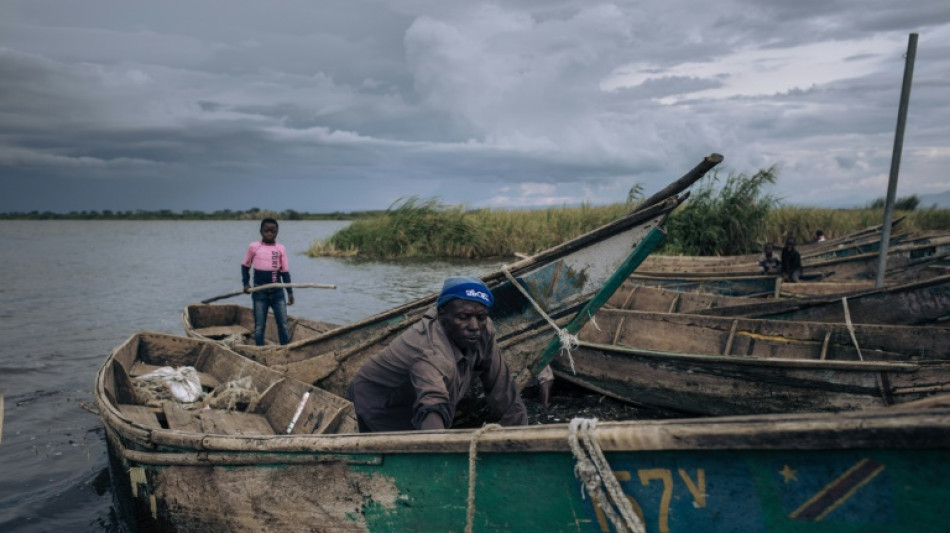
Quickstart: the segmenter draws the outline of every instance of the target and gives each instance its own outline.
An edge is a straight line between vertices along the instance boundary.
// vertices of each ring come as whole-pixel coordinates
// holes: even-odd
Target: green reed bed
[[[828,209],[790,206],[782,206],[773,210],[769,215],[762,241],[783,242],[787,236],[795,237],[798,242],[809,242],[814,240],[816,230],[821,229],[829,239],[881,224],[884,216],[884,209]],[[950,209],[932,209],[908,211],[894,210],[893,219],[904,218],[893,230],[893,234],[950,229]]]
[[[411,198],[392,206],[380,215],[359,219],[326,240],[314,242],[309,251],[310,256],[357,256],[376,259],[445,257],[459,258],[511,257],[519,253],[530,255],[557,245],[612,221],[631,211],[631,203],[620,204],[508,211],[485,209],[469,210],[461,206],[443,206],[434,199]],[[776,180],[773,168],[750,175],[730,175],[719,189],[712,188],[719,178],[714,175],[695,187],[689,201],[675,210],[666,224],[667,237],[656,253],[686,255],[730,255],[760,252],[764,242],[782,243],[787,236],[794,236],[801,243],[813,241],[816,229],[822,229],[828,239],[882,223],[883,209],[830,209],[779,205],[774,197],[763,191]],[[895,210],[894,218],[905,217],[894,232],[950,231],[950,209]]]
[[[529,255],[556,245],[607,223],[629,212],[630,207],[624,204],[594,207],[587,205],[574,208],[561,207],[538,210],[507,211],[486,209],[469,210],[459,206],[443,206],[433,199],[426,200],[411,198],[391,207],[380,216],[359,220],[337,232],[328,239],[314,242],[308,252],[309,256],[356,256],[380,259],[403,258],[449,257],[462,258],[507,257],[520,253]]]

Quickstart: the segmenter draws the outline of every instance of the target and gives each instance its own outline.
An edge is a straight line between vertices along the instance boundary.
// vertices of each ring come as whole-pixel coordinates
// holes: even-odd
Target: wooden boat
[[[822,280],[822,281],[810,283],[790,283],[780,282],[777,290],[778,296],[793,298],[802,298],[833,295],[838,296],[871,289],[874,287],[874,280],[854,281],[840,281]]]
[[[250,361],[237,362],[225,348],[209,341],[140,333],[115,350],[97,373],[95,395],[105,432],[118,511],[131,530],[191,532],[324,531],[355,532],[428,531],[611,531],[615,519],[627,530],[728,532],[739,531],[804,532],[888,530],[939,531],[947,524],[945,479],[950,475],[950,409],[945,402],[855,412],[650,421],[601,422],[591,429],[592,422],[578,419],[570,424],[354,435],[347,404],[335,403],[318,389],[281,377]],[[167,402],[159,410],[123,396],[128,375],[138,364],[190,364],[219,381],[250,376],[266,391],[256,414],[237,411],[195,415]],[[298,410],[303,412],[290,432],[286,431]],[[314,394],[323,401],[317,410]]]
[[[504,270],[481,277],[494,293],[495,303],[490,314],[496,329],[496,338],[513,376],[520,386],[526,385],[541,368],[536,365],[544,348],[556,342],[551,322],[561,327],[571,326],[575,332],[642,261],[662,239],[662,232],[658,228],[681,200],[675,193],[684,189],[723,159],[714,153],[681,178],[646,202],[647,206],[589,233],[514,264]],[[378,352],[421,317],[435,302],[437,295],[429,296],[365,319],[286,346],[268,347],[234,346],[240,353],[303,381],[316,384],[328,391],[341,395],[366,358]],[[541,316],[535,306],[542,308],[548,317]],[[524,289],[530,297],[526,297],[519,289]],[[511,283],[516,279],[520,288]]]
[[[551,366],[559,377],[625,401],[691,413],[715,415],[850,410],[910,401],[950,390],[950,328],[856,324],[852,325],[722,317],[600,309],[593,321],[579,331],[580,347],[572,353],[573,368],[565,358],[556,358]]]
[[[908,276],[904,275],[906,271],[914,271],[934,261],[950,256],[950,239],[946,238],[932,239],[927,244],[910,244],[893,247],[888,250],[885,271],[886,277],[892,280],[907,280]],[[827,270],[834,271],[834,279],[842,281],[851,280],[873,280],[876,276],[879,258],[877,252],[817,262],[808,265],[806,270]]]
[[[234,304],[189,304],[184,310],[182,316],[183,327],[187,336],[218,341],[230,346],[239,344],[254,345],[253,331],[254,327],[253,308]],[[288,315],[288,327],[291,342],[307,339],[333,329],[337,325]],[[265,344],[279,345],[277,330],[273,315],[268,314],[265,332]]]
[[[882,224],[821,242],[802,243],[797,247],[805,263],[811,260],[821,260],[872,252],[879,249]],[[644,262],[643,270],[648,271],[688,272],[695,269],[718,268],[728,271],[737,265],[755,266],[761,258],[761,253],[728,256],[692,256],[652,255]],[[916,239],[928,239],[946,234],[942,232],[920,232],[911,238]],[[895,245],[912,236],[906,233],[891,235],[890,244]],[[904,217],[900,217],[892,223],[892,227],[896,226]],[[776,243],[776,251],[780,250],[782,243]]]
[[[831,322],[844,323],[849,319],[853,323],[905,325],[918,325],[942,322],[950,318],[950,274],[921,282],[878,288],[870,288],[834,296],[819,296],[804,298],[785,298],[754,301],[734,298],[701,308],[699,304],[688,301],[679,303],[675,310],[684,307],[689,312],[705,315],[819,322]],[[628,305],[628,309],[655,310]]]
[[[842,299],[846,298],[850,318],[853,323],[905,325],[920,325],[941,322],[950,317],[950,274],[918,282],[874,288],[872,282],[834,283],[827,282],[813,283],[781,284],[779,290],[785,296],[786,290],[819,287],[826,291],[795,298],[753,297],[729,296],[697,292],[684,292],[626,282],[609,299],[604,308],[655,312],[686,313],[715,316],[776,319],[783,320],[842,323],[846,321]]]
[[[653,287],[632,283],[628,279],[608,300],[604,308],[673,313],[698,313],[706,310],[751,305],[757,302],[771,302],[772,298],[733,296],[699,292],[686,292],[657,287]]]
[[[860,247],[847,248],[848,254],[840,251],[802,257],[805,276],[815,272],[833,272],[836,280],[874,279],[877,268],[878,258],[877,246],[866,246],[867,251]],[[759,256],[752,261],[712,265],[684,262],[674,265],[654,265],[646,264],[637,271],[639,275],[654,277],[679,277],[691,279],[702,277],[737,277],[761,274],[761,268],[758,264]],[[891,247],[888,252],[887,271],[895,275],[912,266],[926,263],[950,255],[950,237],[928,237]]]
[[[628,283],[646,287],[657,287],[675,291],[733,296],[751,297],[777,295],[780,285],[780,278],[776,276],[769,276],[763,275],[686,278],[646,275],[636,272],[628,277]]]

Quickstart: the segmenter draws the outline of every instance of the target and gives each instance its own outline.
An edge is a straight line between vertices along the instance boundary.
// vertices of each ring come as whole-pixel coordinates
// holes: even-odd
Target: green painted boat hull
[[[470,512],[472,531],[606,532],[614,530],[599,501],[584,492],[575,474],[577,463],[569,424],[364,435],[206,436],[199,446],[182,447],[182,433],[155,428],[145,436],[133,426],[106,425],[114,485],[129,526],[140,531],[347,531],[392,532],[465,531]],[[841,413],[749,416],[650,421],[601,422],[592,433],[593,442],[603,451],[610,471],[648,532],[793,532],[946,531],[950,516],[950,398],[940,397],[902,407]]]
[[[606,458],[649,532],[796,532],[945,531],[950,519],[950,507],[945,504],[950,494],[950,452],[946,450],[786,450],[764,451],[702,450],[606,453]],[[183,467],[153,467],[145,470],[146,483],[140,483],[130,508],[140,508],[133,522],[140,530],[189,531],[252,531],[258,525],[282,531],[463,531],[466,523],[469,461],[467,454],[434,453],[351,456],[342,459],[374,464],[341,465],[332,461],[322,465],[256,466],[268,476],[267,495],[241,491],[247,467],[193,467],[188,479],[207,478],[215,482],[191,486],[198,497],[202,488],[229,488],[227,501],[214,497],[216,509],[207,508],[212,498],[192,497],[193,509],[182,506],[183,498],[168,508],[167,491],[180,489],[181,475],[169,475]],[[477,459],[473,531],[614,531],[592,497],[582,497],[581,484],[573,476],[575,460],[569,452],[481,454]],[[350,499],[352,511],[331,522],[319,515],[323,509],[339,507],[327,485],[341,485],[385,488],[385,493]],[[279,508],[280,516],[246,516],[268,502],[302,504],[300,480],[310,480],[305,487],[315,500],[332,500],[319,509],[286,505]],[[148,498],[156,492],[162,497],[153,519]]]

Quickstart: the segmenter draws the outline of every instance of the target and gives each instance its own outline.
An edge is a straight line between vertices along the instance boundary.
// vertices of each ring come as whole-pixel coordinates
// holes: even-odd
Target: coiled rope
[[[569,444],[577,462],[575,466],[575,477],[582,482],[581,497],[585,497],[585,488],[610,521],[616,531],[620,533],[646,533],[644,524],[623,492],[606,459],[598,443],[594,430],[598,419],[573,418],[569,425],[570,432],[568,438]]]
[[[565,329],[559,328],[555,322],[546,313],[535,300],[527,291],[523,285],[517,281],[509,271],[507,265],[503,265],[501,270],[512,283],[532,305],[535,309],[555,331],[558,337],[561,346],[561,350],[566,352],[571,366],[572,373],[576,375],[576,372],[573,359],[571,352],[579,347],[579,341],[577,336],[572,334]]]

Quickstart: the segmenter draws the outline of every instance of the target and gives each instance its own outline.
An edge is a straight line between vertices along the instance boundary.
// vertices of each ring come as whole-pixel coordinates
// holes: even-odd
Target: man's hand
[[[445,429],[445,425],[442,416],[438,413],[433,411],[427,414],[423,420],[420,429],[423,430],[440,430]]]
[[[292,306],[294,303],[295,302],[293,294],[288,294],[287,304],[288,306]]]
[[[244,293],[250,293],[250,286],[248,285],[244,285],[243,290]]]

